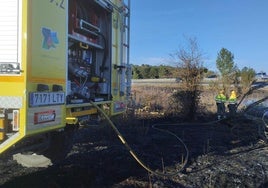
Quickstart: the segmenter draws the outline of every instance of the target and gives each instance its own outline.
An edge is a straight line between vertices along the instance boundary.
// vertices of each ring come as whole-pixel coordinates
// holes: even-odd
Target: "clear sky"
[[[170,54],[174,54],[179,48],[187,43],[186,38],[196,38],[199,48],[204,54],[206,59],[204,65],[211,70],[216,70],[216,60],[218,52],[223,48],[225,48],[233,53],[234,57],[234,61],[240,69],[246,66],[252,68],[258,72],[265,71],[268,75],[268,0],[164,0],[131,0],[131,20],[130,51],[130,63],[136,65],[147,64],[152,65],[169,64]]]

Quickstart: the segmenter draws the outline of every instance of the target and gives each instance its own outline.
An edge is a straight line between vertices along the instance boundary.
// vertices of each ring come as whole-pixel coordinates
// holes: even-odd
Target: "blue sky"
[[[217,54],[222,48],[226,48],[234,54],[234,61],[240,69],[246,66],[252,68],[257,71],[265,71],[268,73],[268,13],[268,0],[168,0],[164,1],[160,0],[131,0],[131,7],[130,63],[135,65],[148,64],[152,65],[169,64],[171,58],[170,54],[174,54],[176,51],[187,43],[186,38],[196,38],[199,48],[204,54],[205,59],[204,64],[207,68],[215,71]]]

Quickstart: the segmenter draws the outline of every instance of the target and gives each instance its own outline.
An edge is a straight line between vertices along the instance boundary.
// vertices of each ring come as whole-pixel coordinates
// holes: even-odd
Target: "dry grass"
[[[157,115],[167,115],[174,114],[176,104],[174,104],[174,99],[172,98],[172,94],[180,89],[179,85],[175,86],[176,85],[153,85],[155,86],[149,85],[134,85],[132,88],[132,98],[130,106],[135,112],[136,115],[144,114]],[[201,93],[200,98],[201,96],[200,103],[200,109],[198,109],[198,113],[213,113],[216,111],[216,107],[215,103],[214,98],[216,94],[213,90],[209,88],[205,88]]]

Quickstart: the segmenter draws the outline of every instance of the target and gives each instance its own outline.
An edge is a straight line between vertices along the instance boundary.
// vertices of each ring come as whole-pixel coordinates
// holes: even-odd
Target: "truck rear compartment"
[[[102,0],[76,0],[54,1],[29,1],[11,0],[0,5],[0,39],[4,41],[0,45],[0,86],[5,89],[0,91],[0,153],[4,151],[23,138],[29,135],[40,134],[50,131],[64,128],[66,125],[84,123],[98,116],[98,112],[92,103],[96,104],[105,109],[108,115],[113,115],[124,112],[126,108],[126,100],[130,93],[131,69],[129,63],[129,45],[128,8],[123,1],[117,0],[110,1]]]

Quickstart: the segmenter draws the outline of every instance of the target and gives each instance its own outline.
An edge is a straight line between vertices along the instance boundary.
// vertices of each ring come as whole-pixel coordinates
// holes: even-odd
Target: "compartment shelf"
[[[100,45],[86,40],[80,39],[82,38],[71,34],[68,34],[68,38],[72,40],[74,41],[72,42],[81,42],[95,48],[102,50],[105,49]]]

